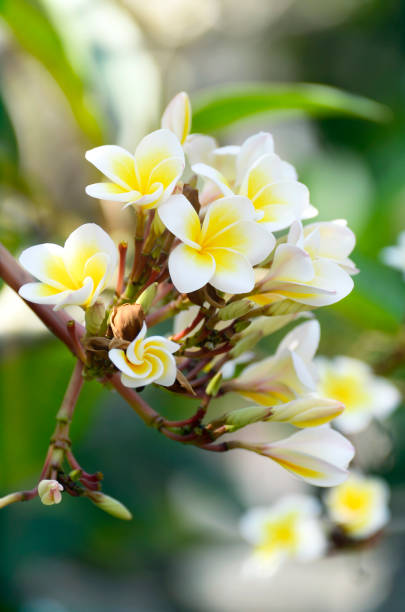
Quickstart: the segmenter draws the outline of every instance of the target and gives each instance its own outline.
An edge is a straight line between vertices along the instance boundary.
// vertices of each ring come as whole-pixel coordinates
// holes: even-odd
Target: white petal
[[[172,131],[177,137],[182,144],[185,142],[186,138],[189,133],[191,125],[191,106],[189,98],[186,92],[180,92],[168,104],[162,116],[161,125],[162,128],[166,128]]]
[[[179,159],[181,163],[181,168],[176,166],[174,174],[170,173],[170,180],[166,180],[155,179],[163,183],[165,189],[173,179],[177,181],[180,177],[185,164],[184,157],[184,152],[178,139],[173,132],[167,129],[160,129],[149,134],[142,139],[136,149],[134,157],[135,161],[135,170],[140,184],[144,187],[147,185],[150,176],[155,167],[161,162],[166,159],[171,158]]]
[[[108,182],[102,182],[100,183],[96,183],[86,186],[86,192],[89,196],[103,200],[114,201],[125,203],[135,203],[141,196],[140,192],[135,190],[130,190],[124,189],[114,183]]]
[[[277,352],[287,349],[297,353],[306,361],[311,361],[317,351],[320,339],[320,323],[316,320],[312,320],[300,324],[288,333],[281,342],[278,347]]]
[[[117,184],[125,190],[130,191],[137,188],[134,164],[134,157],[127,151],[121,147],[114,145],[105,145],[91,149],[85,153],[85,157],[91,163],[113,182]]]
[[[355,451],[353,446],[350,441],[327,425],[319,427],[304,430],[294,434],[285,440],[276,443],[278,447],[289,448],[303,453],[307,453],[315,457],[332,463],[342,469],[346,469],[353,457]]]
[[[199,218],[195,210],[189,200],[183,194],[177,194],[172,196],[164,203],[159,207],[158,212],[160,218],[169,231],[186,244],[199,250],[200,231],[201,227]]]
[[[60,294],[58,302],[55,302],[54,310],[58,310],[68,305],[89,306],[91,302],[89,301],[93,294],[94,286],[93,279],[89,277],[84,279],[83,286],[77,290],[67,291]]]
[[[251,291],[254,286],[254,274],[252,266],[246,257],[234,251],[228,249],[217,248],[209,250],[215,261],[215,272],[210,281],[211,284],[217,289],[224,292],[237,294]]]
[[[214,258],[210,255],[206,253],[202,253],[184,244],[180,244],[171,253],[169,259],[169,271],[173,284],[180,293],[189,293],[198,290],[210,282],[215,270],[215,265]]]
[[[166,353],[164,360],[162,358],[163,368],[163,372],[160,376],[156,378],[154,382],[160,385],[169,387],[173,385],[176,379],[177,370],[175,358],[171,355]]]
[[[240,150],[237,161],[237,184],[241,183],[246,173],[257,160],[264,155],[270,153],[274,153],[274,143],[272,135],[270,133],[260,132],[247,138],[240,148]]]
[[[191,166],[194,173],[213,182],[220,190],[224,196],[229,196],[233,195],[233,192],[229,185],[227,180],[222,174],[212,167],[202,163],[198,163]]]
[[[59,245],[48,243],[37,245],[28,248],[21,253],[19,260],[21,265],[36,278],[46,284],[57,289],[63,290],[67,287],[71,286],[72,282],[66,270],[63,259],[64,249]]]
[[[190,166],[202,162],[200,163],[210,164],[212,160],[212,153],[217,147],[217,143],[215,139],[209,136],[201,134],[192,134],[187,137],[183,147],[189,162]]]
[[[64,245],[64,259],[70,274],[75,277],[77,274],[76,266],[84,268],[86,261],[93,255],[97,253],[103,253],[109,257],[108,263],[107,278],[115,271],[118,264],[118,250],[115,244],[108,234],[100,227],[92,222],[81,226],[71,233]]]
[[[270,269],[271,284],[277,280],[296,282],[308,282],[313,280],[314,276],[314,268],[313,263],[309,255],[303,250],[296,246],[288,244],[280,244],[276,249],[272,265]],[[270,286],[267,282],[264,287]]]

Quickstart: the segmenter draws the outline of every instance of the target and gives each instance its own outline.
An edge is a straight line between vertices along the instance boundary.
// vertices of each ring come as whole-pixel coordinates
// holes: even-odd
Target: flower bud
[[[158,283],[156,282],[150,285],[143,291],[141,295],[137,298],[136,303],[142,307],[143,313],[147,313],[149,310],[156,295],[157,291]]]
[[[119,501],[112,497],[100,492],[92,492],[87,492],[87,497],[99,508],[105,512],[119,519],[124,520],[132,520],[132,515],[128,509]]]
[[[40,481],[38,485],[38,494],[42,503],[45,505],[50,505],[59,504],[62,500],[61,490],[63,492],[63,487],[58,481],[54,480],[49,480],[45,479]]]
[[[222,372],[219,372],[211,379],[206,388],[206,394],[210,396],[215,396],[218,392],[222,382]]]
[[[162,128],[170,129],[177,136],[182,145],[185,142],[186,138],[189,133],[191,124],[191,105],[188,95],[184,92],[180,92],[170,101],[163,114],[161,124]]]
[[[257,343],[261,339],[262,335],[259,331],[255,331],[250,333],[249,332],[240,339],[235,345],[232,349],[230,353],[233,358],[235,358],[239,356],[247,351],[251,350]]]
[[[141,305],[137,304],[131,304],[127,303],[113,308],[110,319],[110,324],[114,337],[129,341],[132,341],[137,336],[141,329],[144,319],[144,314]]]
[[[224,422],[229,432],[233,432],[250,424],[266,419],[271,413],[271,408],[257,405],[258,406],[252,406],[246,407],[232,411],[225,415]]]
[[[97,301],[90,307],[86,309],[85,315],[85,319],[86,327],[88,334],[93,336],[100,335],[100,329],[103,323],[105,316],[105,305],[101,302]]]
[[[246,314],[254,307],[253,303],[246,300],[238,300],[238,301],[231,303],[227,305],[219,311],[218,316],[219,319],[224,321],[238,318]]]

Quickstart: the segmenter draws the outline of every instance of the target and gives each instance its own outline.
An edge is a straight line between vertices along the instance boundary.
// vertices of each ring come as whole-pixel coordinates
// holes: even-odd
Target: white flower
[[[173,355],[178,349],[180,345],[161,336],[156,336],[146,337],[147,328],[145,322],[141,330],[137,336],[129,345],[125,351],[121,349],[111,349],[109,352],[109,358],[113,363],[121,372],[121,380],[124,386],[136,388],[141,387],[153,383],[169,387],[174,384],[176,377],[176,363]]]
[[[263,282],[260,293],[254,295],[251,299],[261,305],[269,304],[282,298],[287,298],[307,305],[318,306],[330,305],[346,297],[351,291],[353,287],[353,282],[347,271],[348,268],[354,274],[357,270],[347,257],[354,245],[354,235],[344,224],[333,222],[326,224],[313,224],[304,229],[300,222],[296,221],[292,225],[289,232],[287,242],[279,245],[276,249],[270,271],[258,271],[258,280]]]
[[[398,241],[397,245],[384,248],[381,253],[383,261],[388,265],[402,271],[405,278],[405,231],[400,233],[398,237]]]
[[[343,356],[339,356],[332,359],[318,358],[316,362],[319,378],[318,393],[324,397],[336,399],[344,405],[345,409],[342,415],[337,418],[335,425],[345,433],[356,433],[366,428],[373,418],[382,419],[390,415],[400,402],[401,396],[396,387],[386,379],[374,375],[372,369],[365,363],[359,360]]]
[[[241,535],[253,546],[252,554],[244,569],[248,574],[263,577],[267,577],[275,573],[283,563],[291,559],[303,562],[312,561],[320,557],[326,552],[327,542],[320,519],[320,505],[315,498],[305,495],[291,495],[283,498],[268,508],[264,507],[252,508],[242,517],[240,524]]]
[[[298,182],[295,170],[290,164],[280,159],[274,152],[273,138],[270,134],[261,132],[247,139],[241,147],[226,147],[217,149],[211,152],[211,165],[204,163],[197,163],[192,166],[192,170],[198,175],[206,179],[201,200],[203,204],[218,198],[231,195],[234,193],[248,197],[252,202],[259,216],[258,221],[271,232],[286,228],[295,220],[313,216],[318,212],[309,204],[309,191],[303,184]]]
[[[58,504],[62,501],[62,497],[61,493],[64,488],[58,481],[54,480],[49,480],[45,479],[40,481],[38,485],[38,494],[41,500],[44,505],[51,505]]]
[[[85,224],[76,229],[66,240],[64,247],[49,243],[37,245],[24,250],[19,259],[22,266],[41,282],[25,283],[19,290],[20,296],[29,301],[41,304],[53,304],[55,310],[66,306],[75,305],[86,307],[91,306],[110,281],[116,269],[118,262],[118,254],[117,247],[105,231],[95,224]]]
[[[182,243],[173,250],[169,258],[169,271],[173,284],[180,293],[189,293],[197,290],[209,283],[221,291],[232,293],[242,293],[250,291],[254,285],[254,274],[252,266],[264,260],[274,247],[275,239],[255,222],[255,210],[248,199],[235,196],[223,198],[210,206],[202,224],[196,212],[187,198],[180,194],[172,197],[159,208],[159,216],[164,224]]]
[[[336,523],[351,537],[355,539],[368,538],[381,529],[389,521],[390,515],[388,506],[389,494],[389,489],[386,483],[381,479],[373,477],[365,477],[359,474],[351,474],[346,482],[329,491],[325,497],[325,502],[331,520]]]
[[[323,426],[309,429],[304,429],[286,439],[268,444],[247,446],[251,450],[272,459],[295,476],[315,486],[326,487],[336,486],[346,480],[348,474],[347,468],[354,455],[354,449],[351,443],[340,434],[332,429],[327,424]]]
[[[179,92],[168,104],[162,116],[161,127],[171,130],[175,134],[182,145],[185,143],[186,139],[190,132],[192,111],[189,97],[186,92]]]
[[[87,195],[97,198],[122,202],[127,206],[133,204],[144,209],[153,209],[169,198],[182,174],[185,166],[184,152],[179,141],[172,131],[165,129],[160,129],[149,134],[143,138],[137,147],[134,156],[119,146],[109,145],[98,147],[86,152],[86,159],[106,175],[110,182],[92,184],[86,187]]]
[[[267,406],[271,406],[295,400],[298,396],[305,395],[315,390],[316,386],[315,371],[312,361],[318,347],[320,335],[320,327],[318,321],[312,320],[299,325],[286,335],[279,345],[274,355],[249,366],[235,380],[228,383],[229,388],[258,403]]]

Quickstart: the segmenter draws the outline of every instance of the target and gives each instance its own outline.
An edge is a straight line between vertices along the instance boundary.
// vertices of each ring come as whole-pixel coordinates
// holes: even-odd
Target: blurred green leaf
[[[251,117],[257,114],[264,113],[279,115],[303,113],[318,117],[341,115],[379,122],[389,120],[390,112],[387,107],[366,98],[348,93],[336,88],[322,85],[301,83],[293,84],[273,84],[265,85],[246,83],[218,87],[196,93],[193,97],[193,132],[208,132],[223,128],[237,121]]]
[[[18,150],[15,132],[5,103],[0,92],[0,167],[2,171],[5,162],[17,164],[18,160]]]
[[[102,133],[96,110],[89,103],[83,82],[72,66],[68,58],[59,35],[41,6],[36,0],[0,0],[0,15],[8,25],[18,42],[24,50],[37,59],[49,72],[61,88],[69,103],[76,120],[83,131],[95,145],[101,142]]]

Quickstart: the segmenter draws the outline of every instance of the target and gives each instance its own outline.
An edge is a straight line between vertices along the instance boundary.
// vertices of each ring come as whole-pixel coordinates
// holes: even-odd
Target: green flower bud
[[[238,318],[248,313],[254,307],[253,303],[247,300],[239,300],[225,306],[219,311],[218,316],[219,319],[224,321]]]
[[[252,349],[262,337],[261,331],[256,331],[249,333],[249,332],[240,339],[235,345],[230,352],[233,359],[248,351]]]
[[[218,392],[222,383],[222,374],[223,373],[219,372],[211,379],[206,388],[206,394],[210,396],[215,396]]]
[[[88,334],[93,336],[100,335],[100,329],[104,321],[105,315],[105,307],[102,302],[96,301],[93,305],[86,309],[85,316],[85,321],[86,327]]]
[[[252,406],[246,407],[232,411],[225,415],[224,422],[229,432],[233,432],[250,424],[266,419],[271,413],[271,408],[257,405],[258,406]]]
[[[95,492],[87,492],[87,497],[99,508],[105,512],[115,517],[122,520],[132,520],[132,515],[128,509],[119,501],[110,496],[104,494],[100,492]]]
[[[157,292],[158,282],[153,283],[146,289],[142,293],[136,300],[136,304],[139,304],[142,308],[143,312],[146,314],[150,308],[155,297]]]

